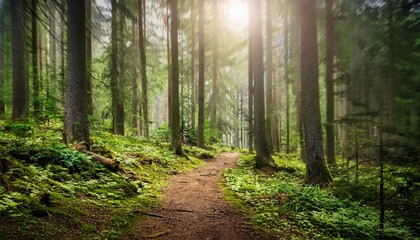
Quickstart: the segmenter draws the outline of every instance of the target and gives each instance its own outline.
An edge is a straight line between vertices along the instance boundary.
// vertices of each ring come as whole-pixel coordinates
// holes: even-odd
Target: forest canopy
[[[416,145],[419,138],[418,74],[419,2],[413,0],[361,1],[317,1],[317,28],[315,33],[317,37],[321,121],[327,143],[331,145],[331,134],[344,143],[348,138],[347,132],[359,129],[371,137],[376,129],[393,133]],[[85,8],[87,99],[84,103],[90,117],[90,126],[99,125],[111,128],[114,133],[150,136],[149,133],[165,125],[171,126],[170,119],[171,77],[171,11],[167,1],[103,1],[89,1]],[[179,20],[178,41],[180,126],[184,136],[188,135],[191,141],[196,141],[194,135],[204,136],[206,142],[220,140],[235,146],[246,147],[254,141],[248,137],[253,134],[253,104],[249,104],[253,98],[248,79],[249,31],[253,31],[251,25],[259,20],[248,6],[249,2],[241,0],[204,1],[202,17],[199,13],[197,1],[182,1],[178,3]],[[66,1],[38,1],[22,2],[19,17],[12,14],[12,1],[1,1],[1,40],[2,48],[0,84],[1,95],[0,114],[6,118],[41,118],[64,115],[66,84],[68,76],[68,21]],[[279,1],[261,6],[262,45],[264,70],[263,77],[264,89],[268,139],[269,149],[287,151],[300,148],[300,97],[301,57],[299,39],[300,34],[299,3],[292,1]],[[13,45],[22,57],[12,60]],[[201,17],[204,26],[201,45],[199,29]],[[345,154],[345,147],[334,147]],[[198,113],[203,109],[203,117]],[[200,129],[197,134],[197,121]]]

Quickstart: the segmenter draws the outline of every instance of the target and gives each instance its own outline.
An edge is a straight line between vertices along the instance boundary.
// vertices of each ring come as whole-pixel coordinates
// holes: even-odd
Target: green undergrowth
[[[400,211],[395,211],[387,206],[385,227],[383,234],[379,229],[379,213],[376,199],[365,200],[378,192],[378,184],[374,189],[362,179],[357,183],[351,182],[343,183],[348,175],[341,175],[335,178],[337,184],[327,188],[323,188],[304,184],[305,166],[298,155],[292,154],[281,154],[273,157],[280,170],[270,175],[254,169],[255,163],[255,156],[242,154],[238,163],[239,167],[234,169],[228,169],[224,171],[224,184],[228,200],[241,210],[248,213],[255,228],[267,234],[267,238],[278,239],[379,239],[382,233],[382,239],[420,239],[415,235],[417,222],[410,222],[408,218],[404,218]],[[388,176],[390,180],[387,192],[387,197],[392,197],[399,185],[403,184],[405,180],[396,178],[392,176]],[[402,168],[391,173],[399,172],[402,178],[402,172],[412,172],[412,169]],[[365,176],[366,179],[377,177],[377,170],[368,172],[370,177]],[[359,190],[359,194],[354,192],[361,184],[366,184],[363,190]],[[412,199],[411,206],[415,206],[419,204]]]
[[[93,143],[92,151],[105,157],[118,159],[125,172],[112,172],[83,154],[61,143],[61,121],[51,121],[40,124],[33,122],[8,122],[0,121],[0,236],[4,239],[116,239],[130,232],[132,224],[141,217],[137,210],[146,209],[159,203],[160,191],[170,176],[186,171],[204,163],[201,159],[210,158],[220,153],[221,148],[215,147],[204,150],[189,146],[183,146],[187,157],[179,157],[169,150],[169,142],[150,140],[133,136],[116,136],[99,129],[91,130]]]

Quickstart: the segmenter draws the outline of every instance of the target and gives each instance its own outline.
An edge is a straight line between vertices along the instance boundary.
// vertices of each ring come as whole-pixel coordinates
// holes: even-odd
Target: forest
[[[420,239],[420,0],[65,0],[0,0],[0,239],[326,239]]]

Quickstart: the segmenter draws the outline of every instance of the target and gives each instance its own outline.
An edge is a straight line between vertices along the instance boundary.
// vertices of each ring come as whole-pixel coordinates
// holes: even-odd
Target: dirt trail
[[[246,219],[225,200],[223,191],[218,184],[221,180],[220,172],[226,168],[235,167],[236,160],[238,159],[238,154],[232,153],[223,153],[222,155],[212,160],[208,161],[207,165],[196,169],[190,172],[181,174],[173,178],[170,183],[163,191],[164,198],[160,207],[147,212],[149,217],[135,225],[133,234],[121,239],[150,239],[215,240],[229,240],[238,239],[242,240],[255,239],[260,239],[257,235],[251,228]]]

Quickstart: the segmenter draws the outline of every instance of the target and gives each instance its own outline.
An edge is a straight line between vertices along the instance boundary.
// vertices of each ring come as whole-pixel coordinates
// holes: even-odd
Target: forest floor
[[[224,192],[219,184],[222,180],[221,171],[227,168],[234,168],[238,159],[238,153],[223,153],[215,158],[207,161],[206,165],[176,176],[171,180],[168,186],[163,189],[163,199],[161,205],[146,212],[139,211],[140,214],[149,216],[134,224],[132,233],[122,238],[123,240],[134,239],[234,239],[260,239],[257,233],[252,229],[248,219],[225,200]]]
[[[356,172],[353,162],[338,158],[336,167],[331,168],[335,183],[326,188],[305,184],[306,168],[299,154],[276,153],[272,156],[279,170],[255,169],[255,155],[236,148],[241,154],[228,152],[234,149],[216,144],[205,149],[184,144],[183,149],[188,157],[176,156],[169,148],[170,144],[165,129],[159,130],[152,139],[129,136],[116,136],[103,129],[94,130],[92,136],[94,153],[119,161],[125,171],[113,172],[72,147],[61,143],[62,123],[58,121],[39,126],[36,122],[21,123],[0,121],[0,239],[16,240],[73,239],[87,240],[96,239],[122,240],[141,239],[295,239],[317,239],[321,240],[342,239],[374,239],[418,240],[420,229],[420,168],[417,160],[411,164],[405,158],[384,163],[385,200],[385,231],[379,229],[379,164],[374,161],[360,165]]]

